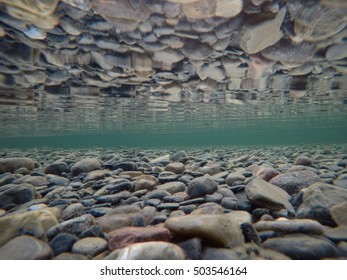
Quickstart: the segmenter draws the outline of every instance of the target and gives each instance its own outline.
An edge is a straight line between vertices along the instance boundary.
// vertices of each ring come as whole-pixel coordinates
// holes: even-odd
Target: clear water
[[[164,96],[143,96],[121,97],[96,95],[84,97],[76,96],[69,97],[51,94],[40,100],[34,96],[26,99],[2,97],[0,108],[1,120],[0,128],[1,132],[0,147],[40,147],[44,146],[70,148],[107,147],[142,147],[248,145],[287,145],[347,143],[347,101],[346,88],[327,91],[312,90],[290,90],[240,91],[233,94],[217,92],[208,96],[195,96],[195,100],[190,96],[180,96],[180,100],[175,102],[169,100]]]

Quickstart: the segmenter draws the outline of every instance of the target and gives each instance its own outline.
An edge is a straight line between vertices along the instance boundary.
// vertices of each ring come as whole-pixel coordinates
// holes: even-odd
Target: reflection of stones
[[[345,74],[343,63],[345,57],[343,36],[345,5],[343,1],[322,1],[316,4],[293,1],[286,3],[269,3],[273,1],[209,0],[136,1],[86,0],[42,1],[38,0],[16,1],[2,0],[5,9],[0,13],[1,56],[0,83],[1,88],[20,88],[30,92],[35,88],[37,94],[48,95],[41,91],[42,85],[68,89],[65,94],[70,95],[79,87],[79,95],[86,95],[91,91],[100,97],[99,88],[105,89],[110,95],[133,96],[133,94],[176,102],[184,100],[211,102],[216,91],[226,93],[240,89],[263,89],[270,87],[280,89],[290,86],[290,78],[285,73],[298,76],[320,74],[328,68]],[[245,104],[238,98],[229,98],[226,94],[225,103]],[[321,54],[331,63],[322,61]],[[332,41],[320,42],[329,37]]]

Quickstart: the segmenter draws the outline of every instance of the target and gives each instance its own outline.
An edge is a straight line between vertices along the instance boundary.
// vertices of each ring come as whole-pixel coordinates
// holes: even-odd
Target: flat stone
[[[165,227],[169,229],[174,234],[179,236],[190,237],[198,237],[211,243],[217,246],[231,248],[243,244],[244,240],[239,224],[232,217],[227,214],[222,215],[191,215],[169,218],[165,223]]]
[[[305,190],[303,196],[303,201],[297,210],[296,217],[301,218],[306,218],[315,220],[323,224],[332,226],[335,224],[331,217],[330,210],[333,206],[338,205],[338,204],[347,200],[347,189],[342,188],[327,184],[321,183],[316,183],[303,190]]]
[[[306,171],[285,172],[284,174],[280,174],[271,179],[269,182],[270,183],[279,187],[284,190],[289,194],[291,195],[296,194],[303,188],[307,187],[312,184],[321,181],[320,177],[316,174],[311,171],[306,170]]]
[[[0,260],[41,260],[51,259],[53,255],[52,249],[43,241],[31,236],[23,235],[14,238],[10,241],[0,248]]]
[[[91,171],[101,169],[101,165],[99,161],[95,158],[87,158],[82,160],[81,160],[74,164],[71,168],[71,173],[75,176],[81,173],[87,173]]]
[[[207,194],[211,194],[215,192],[218,188],[218,184],[209,176],[203,176],[193,180],[189,183],[187,191],[188,195],[192,198],[196,198],[201,197]]]
[[[184,192],[186,189],[186,185],[183,183],[179,181],[173,181],[175,182],[170,182],[159,185],[157,187],[158,190],[161,190],[169,192],[170,194],[174,194],[180,192]]]
[[[155,227],[149,226],[147,227],[124,227],[113,231],[108,234],[109,238],[108,243],[108,248],[112,251],[126,247],[134,243],[153,241],[170,241],[171,237],[171,234],[169,230],[163,227]]]
[[[107,248],[107,242],[105,239],[98,237],[86,237],[79,240],[75,243],[74,244],[72,248],[72,253],[81,254],[83,254],[89,256],[94,256],[106,250]]]
[[[262,56],[270,60],[278,61],[285,65],[300,65],[307,61],[309,61],[313,56],[315,52],[315,48],[313,44],[303,42],[299,44],[293,44],[290,40],[286,40],[282,39],[276,44],[265,49],[261,51]]]
[[[29,170],[33,170],[35,166],[35,165],[34,161],[30,158],[26,157],[20,157],[16,158],[12,158],[0,159],[0,173],[11,172],[13,173],[16,170],[23,167],[27,168]]]
[[[85,215],[72,219],[63,222],[50,228],[47,232],[47,237],[52,238],[54,237],[58,234],[64,232],[73,234],[78,235],[88,228],[93,225],[95,221],[93,216],[89,214],[85,214]]]
[[[282,35],[281,26],[286,14],[286,8],[282,8],[277,14],[275,18],[273,19],[262,22],[255,25],[244,25],[240,32],[240,47],[245,51],[250,54],[257,53],[268,47],[273,45],[281,39]]]
[[[179,203],[160,203],[157,207],[158,211],[167,210],[174,211],[172,210],[177,210],[179,207],[180,206]]]
[[[283,220],[279,219],[274,221],[261,221],[254,224],[255,229],[258,231],[265,231],[269,230],[290,233],[295,233],[295,232],[308,234],[315,235],[321,235],[323,232],[323,226],[318,222],[313,220],[307,219],[301,219]]]
[[[247,198],[257,207],[264,207],[271,210],[279,210],[284,208],[291,213],[295,213],[294,209],[289,201],[290,197],[289,194],[280,188],[257,177],[251,181],[247,184],[245,190]]]
[[[104,259],[111,260],[183,260],[187,258],[183,250],[178,246],[172,243],[165,242],[159,241],[148,241],[150,242],[136,243],[122,249],[116,250]]]
[[[311,260],[327,258],[332,258],[336,257],[338,252],[336,247],[333,243],[328,240],[321,239],[308,237],[284,237],[280,238],[272,238],[268,239],[262,244],[263,248],[268,249],[274,250],[282,253],[293,259],[298,260]]]

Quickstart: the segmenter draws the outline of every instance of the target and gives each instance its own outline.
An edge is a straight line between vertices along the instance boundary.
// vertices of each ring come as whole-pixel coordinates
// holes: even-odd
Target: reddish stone
[[[164,241],[168,242],[171,238],[171,233],[167,228],[161,227],[154,227],[148,226],[150,227],[126,227],[112,231],[109,235],[108,247],[112,251],[125,247],[134,243],[153,241]]]

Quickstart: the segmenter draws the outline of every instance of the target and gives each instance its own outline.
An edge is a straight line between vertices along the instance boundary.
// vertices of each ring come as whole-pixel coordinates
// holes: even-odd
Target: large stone
[[[245,244],[231,249],[223,248],[218,248],[206,247],[202,254],[201,259],[204,260],[289,260],[289,257],[279,252],[272,250],[268,250],[260,247],[254,243],[247,243]]]
[[[234,218],[234,217],[227,214],[222,215],[191,215],[169,218],[165,223],[165,227],[167,228],[176,235],[187,237],[198,237],[216,246],[231,248],[243,244],[244,240],[239,223]]]
[[[195,20],[196,19],[205,19],[213,16],[215,11],[215,0],[200,0],[198,1],[192,2],[190,3],[182,4],[182,10],[184,14],[187,18]]]
[[[231,18],[236,16],[242,11],[243,5],[243,0],[216,0],[215,15],[215,16],[227,18]]]
[[[150,242],[136,243],[122,249],[117,250],[110,254],[106,259],[109,260],[183,260],[187,258],[183,250],[178,246],[172,243],[165,242],[159,241],[152,241]]]
[[[75,235],[68,233],[61,233],[54,237],[49,244],[53,251],[56,256],[66,252],[70,252],[74,243],[78,241],[77,235],[76,237]]]
[[[1,0],[0,2],[4,2],[4,3],[18,7],[24,10],[37,15],[49,15],[53,13],[57,5],[58,1],[59,0],[44,0],[46,1],[38,0],[15,0],[17,1],[9,0]]]
[[[165,166],[165,170],[168,171],[175,172],[173,173],[179,174],[183,173],[183,172],[185,169],[185,167],[183,163],[179,162],[175,162],[171,163]]]
[[[338,252],[336,247],[333,243],[328,240],[303,236],[293,236],[295,237],[290,237],[274,238],[268,239],[262,244],[263,248],[268,249],[274,250],[282,253],[293,259],[300,260],[310,260],[328,258],[332,258],[336,257]]]
[[[160,190],[166,191],[172,194],[179,192],[184,192],[186,189],[186,185],[184,183],[177,181],[173,182],[171,182],[165,183],[161,185],[158,186],[157,189]]]
[[[347,209],[347,201],[344,201],[337,204],[330,208],[330,213],[332,217],[332,218],[336,223],[338,225],[347,225],[347,215],[346,217]]]
[[[251,181],[247,184],[245,190],[247,198],[257,207],[263,207],[272,210],[276,210],[285,209],[290,213],[294,214],[295,212],[293,207],[289,201],[290,197],[288,193],[280,188],[257,177]]]
[[[74,164],[71,168],[71,173],[75,176],[81,173],[87,173],[91,171],[101,169],[101,165],[99,161],[95,158],[84,158],[86,159],[81,160]]]
[[[278,43],[265,49],[261,51],[262,56],[270,60],[278,61],[286,65],[300,65],[309,60],[314,56],[315,48],[313,44],[306,43],[294,44],[288,40],[280,40]],[[298,164],[300,163],[295,163]]]
[[[244,25],[240,32],[240,47],[245,51],[250,54],[257,53],[268,47],[273,45],[281,39],[282,35],[281,26],[286,14],[286,8],[282,8],[277,14],[274,19],[267,20],[257,24],[249,25]]]
[[[9,187],[5,190],[6,191],[0,192],[0,208],[4,208],[7,206],[12,204],[19,205],[23,204],[32,200],[35,198],[35,188],[30,184],[24,183],[19,185],[11,184],[5,186]]]
[[[64,172],[69,172],[69,168],[67,164],[68,163],[62,162],[55,162],[47,166],[46,167],[44,171],[47,174],[61,175]]]
[[[204,177],[200,177],[193,180],[189,183],[187,191],[188,195],[192,198],[196,198],[205,196],[206,194],[210,194],[214,193],[217,189],[218,187],[218,183],[217,183],[209,176],[202,176]]]
[[[73,246],[72,249],[72,253],[81,254],[83,254],[89,256],[94,256],[106,250],[107,248],[107,242],[105,239],[98,237],[87,237],[77,241]]]
[[[302,189],[314,183],[319,182],[321,181],[320,177],[316,174],[311,171],[307,170],[305,171],[304,171],[287,172],[283,174],[280,174],[276,176],[269,181],[270,183],[279,187],[284,190],[289,194],[291,195],[296,194]]]
[[[34,161],[30,158],[26,157],[20,157],[16,158],[12,158],[0,159],[0,173],[11,172],[13,172],[18,169],[24,167],[30,170],[34,169],[35,165]]]
[[[124,227],[113,231],[108,234],[109,238],[108,243],[108,248],[112,251],[128,246],[134,243],[154,241],[170,241],[171,237],[171,234],[169,230],[163,227],[143,227],[145,228],[137,227]]]
[[[182,49],[180,50],[191,60],[196,60],[201,61],[199,60],[204,60],[213,54],[213,50],[209,45],[201,43],[201,42],[197,40],[187,39]]]
[[[334,225],[334,223],[331,216],[330,209],[334,206],[338,204],[347,200],[347,189],[342,188],[327,184],[321,183],[316,183],[303,190],[303,195],[302,202],[297,211],[296,216],[299,218],[307,218],[316,220],[323,224],[330,225]]]
[[[61,212],[56,208],[47,208],[42,210],[35,210],[22,213],[15,214],[11,214],[4,216],[0,218],[0,229],[1,233],[0,238],[0,246],[4,245],[7,242],[16,236],[25,234],[32,235],[42,240],[46,241],[46,234],[49,229],[57,225],[58,225],[58,218]]]
[[[246,177],[239,173],[230,173],[227,177],[226,176],[225,183],[230,186],[235,182],[239,181],[243,182],[246,178]]]
[[[94,0],[92,3],[92,9],[107,19],[114,19],[112,18],[121,19],[131,20],[138,21],[145,21],[150,16],[150,11],[147,6],[144,0],[137,1],[123,0],[116,1],[110,0]]]
[[[322,225],[318,222],[313,220],[307,219],[295,219],[291,220],[287,220],[265,221],[260,221],[254,224],[254,228],[258,231],[276,231],[288,233],[296,233],[294,232],[316,235],[322,234],[324,229]]]
[[[53,255],[52,249],[43,241],[31,236],[23,235],[13,239],[5,245],[0,248],[0,260],[40,260],[51,259]]]

